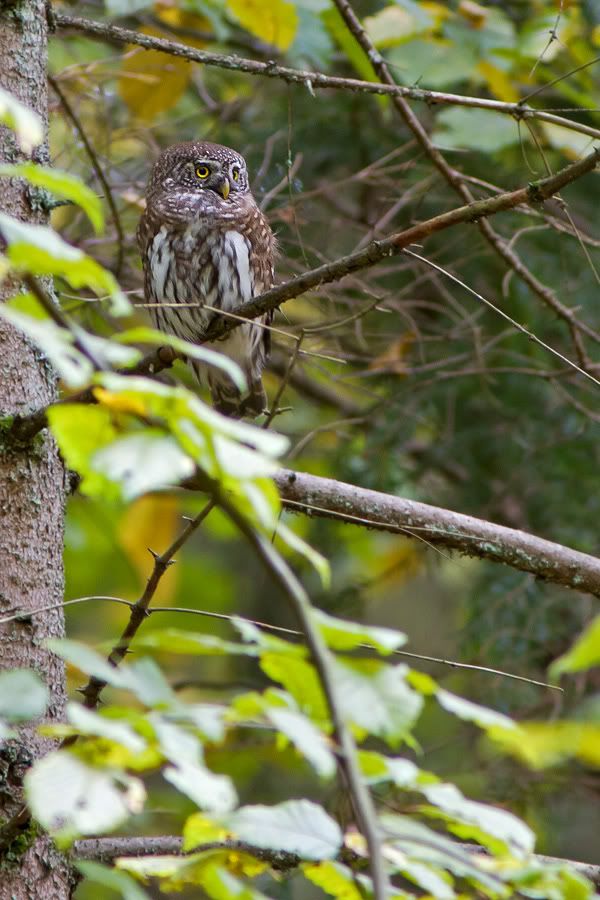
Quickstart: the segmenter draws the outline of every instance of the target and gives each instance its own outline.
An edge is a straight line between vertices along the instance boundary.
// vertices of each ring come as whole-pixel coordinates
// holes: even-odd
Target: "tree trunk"
[[[34,610],[63,601],[62,551],[63,547],[64,471],[51,436],[37,437],[30,447],[19,448],[2,439],[1,426],[6,417],[45,405],[56,396],[56,379],[49,365],[21,334],[0,321],[0,614],[12,609]],[[69,866],[46,836],[38,837],[22,811],[21,780],[32,760],[51,749],[51,742],[36,735],[33,728],[25,728],[0,750],[0,845],[0,900],[62,900],[71,896],[73,881]],[[45,0],[0,0],[0,85],[47,121],[47,26]],[[33,615],[0,627],[1,668],[33,668],[46,681],[51,696],[47,720],[63,719],[65,698],[64,669],[60,661],[42,646],[46,637],[63,635],[63,618],[61,609]],[[18,182],[2,179],[0,209],[24,221],[43,222],[46,216],[31,202],[28,189]],[[21,158],[11,132],[0,126],[0,162],[14,162]],[[47,162],[48,150],[46,144],[34,151],[36,161]],[[0,284],[0,301],[15,291],[15,284]]]

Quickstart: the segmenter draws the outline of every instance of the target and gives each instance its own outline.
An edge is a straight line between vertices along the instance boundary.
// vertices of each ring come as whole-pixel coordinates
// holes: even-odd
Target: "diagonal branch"
[[[401,534],[407,537],[426,538],[428,543],[458,551],[462,554],[505,564],[549,582],[600,597],[600,559],[529,533],[431,505],[359,487],[327,478],[282,469],[274,477],[285,508],[312,516],[338,519],[356,525]]]
[[[530,183],[526,187],[469,203],[440,214],[381,240],[374,241],[361,250],[306,272],[239,306],[225,317],[214,320],[204,334],[196,340],[199,344],[220,339],[246,321],[254,319],[278,307],[283,303],[321,285],[338,281],[350,273],[373,266],[382,260],[401,252],[411,244],[418,243],[431,235],[456,225],[481,221],[486,217],[526,204],[539,204],[582,176],[594,170],[600,159],[600,149],[596,149],[586,156],[549,177]],[[28,415],[16,418],[11,432],[14,439],[24,442],[31,440],[47,423],[45,408]],[[131,369],[124,370],[124,374],[154,374],[172,364],[174,356],[172,351],[165,347],[147,356]],[[92,387],[63,402],[96,402]],[[584,323],[578,323],[579,330],[600,344],[600,335]],[[573,321],[573,314],[568,309],[565,314]]]
[[[566,323],[581,367],[585,369],[589,364],[581,336],[582,332],[588,334],[588,329],[576,319],[572,310],[561,302],[552,290],[545,285],[531,272],[514,251],[493,228],[487,220],[482,218],[477,223],[482,236],[492,248],[541,301]],[[449,185],[467,204],[475,199],[461,173],[451,167],[443,155],[431,141],[426,130],[403,95],[396,93],[392,97],[393,104],[427,156]],[[392,86],[397,85],[384,59],[374,46],[355,13],[349,0],[333,0],[348,29],[364,52],[383,83]]]

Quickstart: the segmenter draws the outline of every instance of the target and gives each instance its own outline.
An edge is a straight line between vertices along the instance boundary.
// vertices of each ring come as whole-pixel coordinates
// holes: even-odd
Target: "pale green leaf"
[[[164,778],[192,800],[199,808],[214,814],[222,814],[230,812],[237,804],[237,797],[235,789],[231,780],[228,776],[216,774],[203,766],[182,760],[177,766],[168,767],[163,771]]]
[[[14,722],[36,718],[42,715],[45,711],[48,700],[48,690],[45,684],[36,673],[28,669],[16,669],[0,672],[0,716]]]
[[[130,314],[132,307],[127,298],[120,289],[113,275],[77,248],[67,243],[49,227],[22,222],[0,212],[0,233],[7,243],[7,256],[13,268],[18,272],[27,272],[34,275],[62,276],[74,288],[89,287],[100,297],[107,296],[111,301],[111,312],[116,315]]]
[[[23,178],[33,185],[47,190],[61,198],[69,200],[77,204],[84,210],[91,222],[97,235],[102,232],[104,223],[101,203],[99,197],[78,178],[62,170],[47,168],[29,162],[20,164],[6,165],[0,165],[0,176],[17,177]]]
[[[122,496],[127,501],[148,492],[159,490],[179,483],[190,477],[195,471],[194,463],[173,438],[156,429],[147,428],[142,432],[127,435],[116,439],[96,452],[89,460],[89,469],[99,474],[109,481],[119,485]],[[91,493],[88,483],[86,493]]]
[[[588,669],[600,663],[600,614],[591,623],[571,648],[551,665],[549,672],[551,678],[557,678],[566,673],[576,672]]]
[[[424,702],[421,695],[413,691],[406,682],[407,667],[383,665],[374,660],[345,660],[335,659],[334,672],[340,705],[346,720],[367,731],[384,739],[393,746],[407,738],[421,711]]]
[[[15,132],[19,146],[23,152],[29,154],[36,147],[42,143],[44,136],[43,124],[39,116],[24,105],[8,92],[0,88],[0,123],[6,125]]]
[[[520,723],[518,727],[513,729],[493,728],[489,731],[489,736],[506,751],[519,758],[532,768],[539,769],[558,764],[571,758],[577,759],[587,765],[600,768],[600,724],[574,721]]]
[[[294,698],[303,712],[316,722],[322,725],[329,722],[328,709],[321,685],[313,666],[304,659],[288,655],[283,656],[277,653],[267,652],[261,656],[260,664],[262,669],[269,678],[282,684]]]
[[[305,557],[320,576],[322,584],[325,589],[329,588],[331,581],[331,573],[328,561],[316,550],[301,538],[291,529],[280,520],[276,526],[276,534],[291,550]]]
[[[71,702],[67,707],[67,719],[77,730],[81,734],[102,737],[120,744],[125,747],[133,753],[142,753],[147,747],[146,741],[126,723],[113,720],[102,715],[79,704]]]
[[[331,778],[336,772],[336,761],[326,737],[306,716],[299,712],[279,707],[270,707],[265,710],[265,714],[268,720],[293,743],[296,748],[308,761],[322,778]]]
[[[47,413],[49,424],[65,461],[70,469],[80,474],[82,478],[81,489],[83,493],[110,498],[118,496],[118,489],[110,483],[106,476],[93,469],[91,465],[91,458],[99,449],[115,440],[117,433],[111,411],[104,406],[80,404],[66,404],[51,406]]]
[[[529,827],[514,815],[508,811],[466,799],[453,784],[434,784],[423,786],[420,789],[429,802],[453,819],[475,825],[489,835],[503,842],[514,856],[524,856],[534,851],[535,836]]]
[[[434,142],[442,148],[475,150],[488,153],[495,153],[504,148],[529,139],[526,131],[518,129],[518,124],[509,117],[500,115],[491,111],[479,109],[452,108],[444,110],[436,116],[436,126],[433,136]]]
[[[105,833],[115,828],[133,813],[141,811],[145,795],[141,782],[129,777],[118,782],[106,772],[89,767],[67,751],[56,751],[39,760],[25,776],[25,788],[28,801],[33,815],[45,829],[64,842],[70,842],[80,835]]]
[[[262,848],[298,854],[302,859],[330,859],[335,857],[340,849],[343,838],[339,825],[319,806],[307,800],[286,801],[276,806],[249,806],[243,807],[227,818],[227,824],[239,838]]]
[[[225,371],[243,394],[247,389],[247,384],[243,371],[234,361],[224,354],[203,345],[194,344],[170,334],[146,327],[140,326],[120,333],[114,339],[123,343],[139,343],[157,346],[170,346],[176,351],[190,358]]]
[[[74,640],[53,638],[48,640],[46,644],[51,651],[87,675],[105,681],[115,687],[127,689],[127,681],[123,668],[117,668],[109,664],[106,659],[90,647]]]
[[[364,900],[365,893],[359,887],[356,880],[361,877],[342,864],[334,861],[324,861],[317,864],[309,864],[302,866],[302,871],[305,877],[323,891],[337,900]]]
[[[400,632],[386,628],[366,625],[345,620],[332,616],[320,610],[314,609],[312,613],[328,646],[335,650],[351,650],[366,645],[372,646],[384,654],[388,654],[403,645],[406,641],[406,636]]]
[[[91,860],[79,860],[74,863],[84,877],[86,881],[95,883],[119,893],[123,900],[150,900],[149,896],[134,879],[124,872],[119,872],[114,869]]]
[[[482,728],[486,729],[497,726],[503,728],[516,728],[515,724],[508,716],[477,704],[460,697],[439,687],[436,692],[436,697],[441,706],[448,712],[463,720],[473,722]]]
[[[173,628],[166,628],[136,637],[135,645],[136,649],[146,649],[159,650],[179,654],[209,656],[238,655],[257,656],[259,652],[257,647],[224,640],[216,636],[199,633]]]

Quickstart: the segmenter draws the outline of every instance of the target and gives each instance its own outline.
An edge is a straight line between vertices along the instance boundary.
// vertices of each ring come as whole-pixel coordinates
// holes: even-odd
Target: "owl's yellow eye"
[[[240,172],[239,169],[235,168],[232,171],[232,178],[236,183],[239,179]]]
[[[205,179],[209,176],[210,172],[209,168],[205,165],[201,165],[196,168],[195,173],[197,177],[201,179]]]

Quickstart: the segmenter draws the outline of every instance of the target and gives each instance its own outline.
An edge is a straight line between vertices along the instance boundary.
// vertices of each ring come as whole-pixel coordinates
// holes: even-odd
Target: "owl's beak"
[[[230,192],[230,188],[229,181],[225,175],[218,183],[215,187],[222,196],[224,200],[227,200]]]

